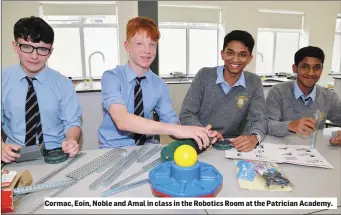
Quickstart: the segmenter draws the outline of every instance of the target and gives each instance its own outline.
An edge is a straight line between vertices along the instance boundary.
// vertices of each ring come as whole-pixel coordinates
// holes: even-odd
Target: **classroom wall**
[[[2,17],[1,23],[2,27],[1,41],[2,43],[1,52],[2,50],[1,58],[2,56],[2,68],[18,62],[17,57],[12,48],[12,44],[11,44],[14,39],[13,32],[13,26],[21,17],[34,15],[35,16],[39,16],[39,6],[38,2],[34,1],[2,1],[1,15]]]

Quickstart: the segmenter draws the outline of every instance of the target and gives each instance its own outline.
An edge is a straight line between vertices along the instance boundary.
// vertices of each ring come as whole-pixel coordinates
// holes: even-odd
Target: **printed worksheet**
[[[280,153],[280,158],[282,163],[289,163],[293,164],[309,166],[313,166],[333,169],[334,167],[319,153],[316,149],[312,149],[310,146],[296,145],[283,145],[283,147],[278,147],[279,155]]]
[[[234,148],[225,151],[225,157],[232,159],[239,159],[261,161],[265,161],[279,163],[286,163],[298,165],[311,166],[325,168],[333,169],[334,168],[316,149],[312,149],[310,146],[298,145],[276,144],[268,143],[264,142],[250,152],[240,152]]]
[[[234,148],[225,151],[225,155],[227,158],[236,159],[242,159],[260,161],[278,162],[278,157],[272,153],[278,149],[272,144],[262,143],[253,150],[248,152],[243,152],[239,151]]]

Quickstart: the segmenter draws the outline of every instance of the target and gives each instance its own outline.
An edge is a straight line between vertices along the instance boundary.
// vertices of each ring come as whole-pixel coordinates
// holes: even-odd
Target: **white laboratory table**
[[[241,189],[236,180],[236,173],[234,167],[233,161],[224,158],[224,152],[211,150],[202,154],[200,160],[212,164],[221,172],[224,177],[224,187],[218,195],[218,197],[304,197],[337,197],[338,206],[341,205],[341,146],[331,146],[328,141],[329,140],[322,135],[322,131],[319,131],[318,138],[316,146],[318,150],[334,167],[334,169],[328,169],[287,164],[279,164],[284,173],[294,185],[292,192],[253,191]],[[293,210],[289,209],[283,210],[270,209],[244,210],[234,210],[230,209],[221,210],[207,209],[208,214],[252,214],[259,213],[263,214],[267,213],[294,214],[304,214],[313,212],[318,210]],[[301,137],[294,135],[283,138],[279,138],[268,136],[267,135],[264,141],[274,143],[281,143],[307,145],[311,145],[311,138]]]
[[[286,175],[293,183],[294,187],[292,192],[277,192],[244,190],[240,188],[236,180],[236,174],[233,161],[224,157],[224,152],[213,149],[203,153],[199,156],[199,160],[213,165],[220,171],[224,178],[222,190],[218,193],[217,197],[224,197],[228,198],[239,197],[337,197],[338,206],[341,206],[341,170],[341,147],[337,146],[330,146],[327,139],[323,137],[320,130],[318,137],[317,146],[319,151],[334,167],[334,169],[327,169],[286,164],[279,164]],[[272,213],[278,213],[282,214],[287,213],[297,214],[318,213],[324,213],[317,210],[272,210],[266,209],[248,210],[216,209],[176,209],[170,210],[158,209],[134,210],[130,209],[120,210],[54,210],[41,208],[36,214],[78,213],[83,214],[87,213],[136,214],[219,214]],[[101,192],[106,190],[105,186],[93,191],[88,188],[91,183],[101,175],[98,173],[94,173],[62,192],[56,197],[100,197]],[[41,160],[24,163],[16,163],[5,165],[6,169],[19,171],[28,168],[35,182],[62,164],[46,164]],[[19,205],[16,209],[15,213],[28,213],[56,190],[50,190],[33,193],[23,197],[20,201]],[[78,168],[84,164],[89,162],[109,150],[108,149],[102,150],[93,150],[85,151],[86,155],[52,178],[47,183],[58,181],[66,179],[65,175],[73,170]],[[123,197],[127,198],[142,197],[153,197],[150,187],[147,183],[139,187],[126,191],[117,194],[111,197]],[[267,136],[265,141],[275,143],[283,143],[309,145],[311,139],[296,136],[292,136],[284,138],[276,138]],[[135,163],[116,180],[118,181],[140,170],[142,166],[160,156],[156,154],[143,164]],[[144,179],[148,177],[147,172],[134,180]],[[135,147],[129,147],[128,152]],[[331,210],[332,214],[338,210]]]
[[[335,210],[320,210],[315,212],[309,213],[312,214],[341,214],[341,206],[340,206]]]

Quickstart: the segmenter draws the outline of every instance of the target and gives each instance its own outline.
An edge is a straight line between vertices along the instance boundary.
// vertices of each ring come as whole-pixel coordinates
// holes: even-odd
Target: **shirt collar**
[[[136,79],[137,75],[136,74],[131,68],[129,64],[130,63],[126,63],[124,66],[124,70],[126,74],[128,81],[129,82],[131,82]],[[150,68],[149,69],[144,75],[145,77],[146,75],[146,79],[145,79],[148,83],[148,79],[151,79],[152,75],[152,72]]]
[[[306,96],[303,93],[299,87],[297,83],[297,80],[295,80],[294,85],[294,90],[295,98],[298,99],[302,96],[305,98],[309,98],[309,96],[312,100],[314,102],[316,98],[316,86],[314,86],[314,87],[310,94]]]
[[[36,75],[32,76],[36,78],[38,82],[42,84],[46,76],[46,75],[48,68],[45,64],[45,66],[40,72],[39,71]],[[24,79],[27,75],[28,76],[24,71],[21,65],[19,63],[18,66],[18,72],[20,80]]]
[[[217,75],[216,84],[224,83],[229,84],[225,81],[224,76],[224,66],[220,66],[218,67],[217,68]],[[238,80],[237,81],[232,87],[239,86],[244,86],[242,87],[246,88],[246,83],[245,78],[243,70]]]

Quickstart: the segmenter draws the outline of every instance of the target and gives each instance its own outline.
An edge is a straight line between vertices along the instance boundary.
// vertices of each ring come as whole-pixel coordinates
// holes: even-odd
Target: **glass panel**
[[[117,16],[115,15],[107,15],[103,16],[83,16],[83,23],[96,24],[116,24],[117,22]]]
[[[50,24],[64,24],[81,23],[81,20],[83,20],[83,23],[90,24],[117,24],[117,16],[115,15],[96,15],[90,16],[92,15],[86,16],[65,16],[62,15],[58,16],[45,16],[42,18]]]
[[[67,24],[76,23],[80,23],[81,17],[79,16],[44,16],[43,19],[51,25],[52,24]]]
[[[161,37],[159,43],[159,76],[165,75],[169,75],[174,72],[180,72],[186,74],[186,29],[164,29],[160,28]]]
[[[86,63],[86,75],[89,76],[89,59],[90,55],[92,55],[91,60],[91,72],[92,77],[101,77],[104,71],[112,69],[118,65],[118,45],[117,28],[97,28],[90,27],[92,28],[84,28],[85,57]],[[104,63],[100,53],[93,54],[94,52],[99,52],[103,53],[105,59]]]
[[[218,40],[217,30],[192,29],[190,29],[189,50],[189,74],[196,74],[201,68],[206,67],[212,67],[217,66],[218,56],[218,45],[217,38]]]
[[[53,52],[48,61],[48,66],[56,70],[62,74],[68,77],[82,77],[82,69],[81,56],[80,41],[79,28],[54,28],[55,35],[54,42],[54,48]]]
[[[273,73],[273,67],[272,69],[273,63],[274,42],[274,33],[272,32],[265,32],[259,31],[257,35],[257,53],[261,53],[255,56],[256,58],[256,73],[261,73],[259,74],[266,73]]]
[[[277,35],[276,47],[275,60],[275,73],[283,72],[288,73],[292,73],[292,66],[294,63],[294,56],[298,49],[299,43],[299,33],[286,33],[278,32]]]
[[[339,33],[341,33],[341,18],[337,18],[336,23],[336,30],[335,31]]]
[[[332,72],[337,73],[341,73],[341,67],[340,69],[341,59],[341,35],[335,35],[334,46],[333,50],[332,65]]]

